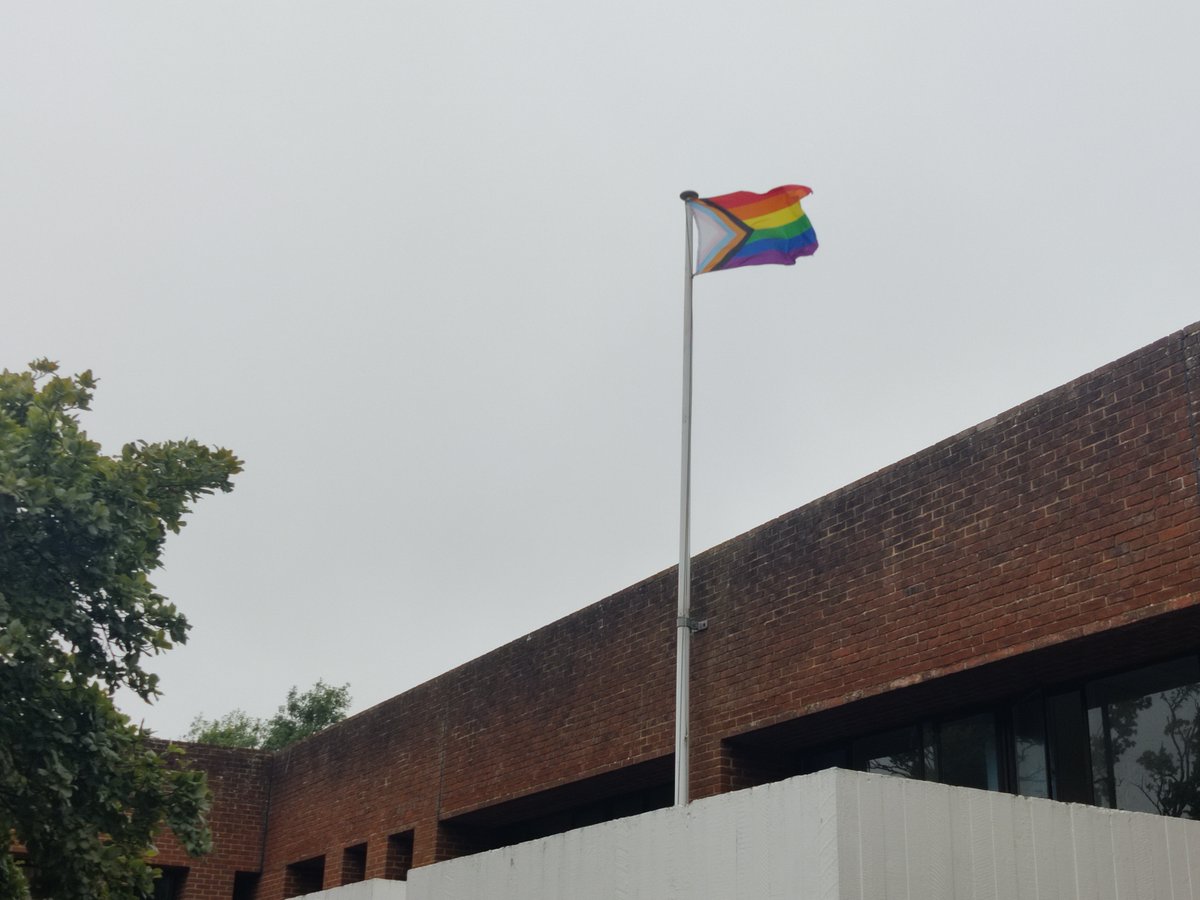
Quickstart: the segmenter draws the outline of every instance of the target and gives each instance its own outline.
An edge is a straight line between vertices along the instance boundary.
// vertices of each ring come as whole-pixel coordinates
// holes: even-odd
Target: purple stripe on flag
[[[818,244],[814,242],[788,251],[771,250],[744,257],[734,257],[720,267],[720,271],[751,265],[772,264],[793,265],[796,259],[803,256],[810,256],[817,250]]]

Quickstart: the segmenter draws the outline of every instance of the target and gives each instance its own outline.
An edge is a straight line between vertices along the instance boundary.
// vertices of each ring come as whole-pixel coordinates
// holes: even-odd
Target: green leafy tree
[[[263,721],[250,716],[240,709],[236,709],[217,719],[207,720],[198,715],[192,722],[189,730],[185,737],[186,741],[231,748],[257,748],[261,746],[263,738]]]
[[[286,701],[270,719],[263,720],[250,717],[242,709],[236,709],[220,718],[209,720],[199,716],[193,721],[185,739],[190,741],[228,747],[256,748],[278,750],[320,731],[345,718],[350,702],[349,685],[332,686],[319,679],[310,690],[300,693],[294,685],[289,691]]]
[[[73,377],[60,376],[54,363],[39,359],[26,372],[0,372],[0,835],[13,836],[25,864],[16,865],[13,845],[0,838],[0,900],[12,900],[28,895],[116,900],[149,896],[153,887],[154,836],[165,822],[192,854],[207,852],[211,842],[205,819],[209,798],[202,773],[186,768],[177,749],[160,750],[113,703],[114,692],[124,685],[147,702],[158,695],[156,676],[145,668],[148,658],[186,640],[187,619],[156,590],[147,576],[159,567],[166,534],[179,532],[192,503],[203,495],[228,490],[242,463],[228,450],[211,449],[191,440],[126,444],[119,455],[109,456],[79,427],[78,412],[89,408],[96,382],[89,371]]]
[[[289,691],[286,702],[266,724],[266,731],[262,746],[270,751],[280,749],[316,733],[345,718],[350,701],[349,685],[331,686],[319,679],[311,689],[301,694],[294,685]]]

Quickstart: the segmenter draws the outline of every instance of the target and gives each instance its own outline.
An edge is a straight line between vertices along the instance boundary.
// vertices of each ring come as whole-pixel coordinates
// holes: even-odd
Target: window
[[[1086,720],[1082,695],[1078,689],[1049,696],[1044,703],[1047,726],[1047,747],[1050,764],[1050,797],[1065,802],[1093,803],[1091,771],[1086,738]]]
[[[1200,657],[1190,656],[1095,680],[1074,688],[1030,695],[975,714],[929,720],[804,752],[791,767],[792,772],[805,773],[847,764],[860,770],[947,784],[1187,818],[1200,818]]]
[[[1012,710],[1013,756],[1013,766],[1015,781],[1015,792],[1024,796],[1050,798],[1050,772],[1046,734],[1045,703],[1041,695],[1015,703]]]
[[[485,849],[506,846],[649,811],[670,806],[673,800],[673,786],[667,783],[574,805],[564,809],[515,822],[495,826],[476,833],[476,838]]]
[[[852,742],[850,756],[853,766],[865,771],[967,787],[998,790],[1002,780],[995,714],[987,712],[939,722],[927,722],[865,737]],[[830,751],[826,750],[819,755],[831,757]]]
[[[942,723],[937,730],[937,768],[932,779],[951,785],[999,791],[1001,786],[996,717],[991,713],[983,713]]]
[[[936,761],[922,740],[922,726],[915,725],[858,739],[852,743],[851,756],[854,766],[865,771],[894,775],[907,778],[936,780]]]
[[[1195,657],[1188,657],[1093,682],[1086,687],[1088,735],[1095,803],[1102,806],[1172,816],[1200,818],[1200,663]]]

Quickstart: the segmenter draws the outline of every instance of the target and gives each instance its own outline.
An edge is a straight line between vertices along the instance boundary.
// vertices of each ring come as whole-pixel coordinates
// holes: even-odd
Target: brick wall
[[[694,608],[711,626],[693,643],[694,735],[693,788],[698,797],[728,789],[728,772],[722,772],[722,738],[1072,640],[1195,604],[1200,586],[1194,410],[1198,388],[1193,382],[1198,330],[1193,326],[716,548],[697,562]]]
[[[190,858],[170,833],[163,834],[158,842],[159,855],[155,861],[156,865],[188,868],[183,888],[183,900],[231,900],[236,872],[256,872],[260,869],[269,794],[270,753],[253,750],[237,750],[184,744],[187,764],[204,770],[213,796],[213,805],[210,820],[214,849],[208,856],[198,859]]]
[[[1053,678],[1148,660],[1200,644],[1197,491],[1198,326],[1191,327],[698,556],[694,564],[694,609],[711,627],[693,639],[693,796],[706,796],[770,776],[769,764],[752,778],[736,749],[741,738],[811,744],[908,709],[928,709]],[[487,846],[490,826],[669,779],[673,706],[675,585],[671,569],[392,699],[276,756],[270,761],[270,819],[258,898],[282,898],[288,865],[324,856],[324,888],[336,886],[345,849],[366,843],[365,877],[393,875],[409,863],[421,865]]]

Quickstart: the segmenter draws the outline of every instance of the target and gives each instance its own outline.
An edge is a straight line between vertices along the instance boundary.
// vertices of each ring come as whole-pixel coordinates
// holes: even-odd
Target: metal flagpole
[[[675,727],[675,806],[682,807],[689,803],[689,722],[690,642],[692,626],[690,615],[691,561],[690,552],[690,464],[692,397],[692,350],[693,306],[692,301],[693,263],[691,214],[686,202],[699,196],[695,191],[685,191],[680,195],[685,204],[686,250],[684,294],[684,324],[680,523],[680,555],[678,573],[677,648]]]

